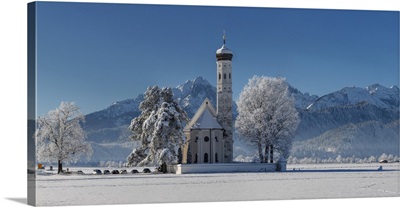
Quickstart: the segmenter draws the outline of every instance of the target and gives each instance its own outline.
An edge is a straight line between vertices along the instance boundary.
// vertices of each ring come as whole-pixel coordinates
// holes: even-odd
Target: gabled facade
[[[216,116],[217,115],[215,110],[211,104],[208,98],[206,98],[192,119],[185,128],[184,132],[186,136],[186,140],[183,151],[182,163],[185,164],[210,163],[227,162],[224,158],[224,150],[223,129],[217,121]]]

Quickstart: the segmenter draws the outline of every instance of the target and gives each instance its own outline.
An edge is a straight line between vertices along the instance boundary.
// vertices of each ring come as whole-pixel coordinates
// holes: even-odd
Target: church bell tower
[[[231,50],[226,47],[226,36],[224,31],[223,40],[223,44],[221,48],[216,51],[217,67],[217,120],[220,124],[224,130],[223,136],[225,153],[224,151],[224,162],[232,162],[233,158],[233,132],[232,97],[232,62],[233,54]]]

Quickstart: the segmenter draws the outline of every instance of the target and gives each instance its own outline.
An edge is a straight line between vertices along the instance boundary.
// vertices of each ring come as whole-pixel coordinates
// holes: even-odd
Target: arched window
[[[229,79],[231,79],[231,73],[229,73]]]
[[[208,153],[205,153],[204,156],[204,163],[208,163]]]
[[[224,79],[226,79],[226,74],[224,74]]]
[[[221,80],[221,73],[219,73],[219,80]]]
[[[218,153],[215,153],[215,162],[218,163]]]

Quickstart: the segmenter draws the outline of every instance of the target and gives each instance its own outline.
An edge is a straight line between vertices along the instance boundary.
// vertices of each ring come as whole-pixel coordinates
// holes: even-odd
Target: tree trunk
[[[178,156],[177,154],[178,160],[178,164],[182,164],[182,157],[183,159],[182,150],[181,148],[178,148]]]
[[[261,163],[265,162],[265,161],[262,150],[262,146],[261,142],[258,142],[258,150],[259,158]]]
[[[270,149],[270,163],[273,163],[273,145],[271,145],[273,144],[269,145]]]
[[[270,144],[267,143],[265,146],[264,152],[265,156],[265,163],[268,163],[270,155],[270,149],[269,148]]]
[[[62,171],[62,164],[61,160],[58,160],[58,173],[59,175]]]

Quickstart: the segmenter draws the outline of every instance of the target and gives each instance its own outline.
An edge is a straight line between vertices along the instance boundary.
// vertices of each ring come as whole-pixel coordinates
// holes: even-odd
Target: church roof
[[[222,129],[221,125],[217,122],[215,109],[213,107],[210,102],[208,98],[206,98],[195,114],[192,119],[185,128],[185,130],[196,129]]]
[[[200,117],[199,118],[194,124],[191,128],[205,128],[209,129],[222,128],[216,120],[216,118],[210,114],[209,110],[204,110]]]
[[[219,48],[216,52],[216,54],[233,54],[233,53],[230,49],[225,46],[225,44],[223,44],[221,48]]]

